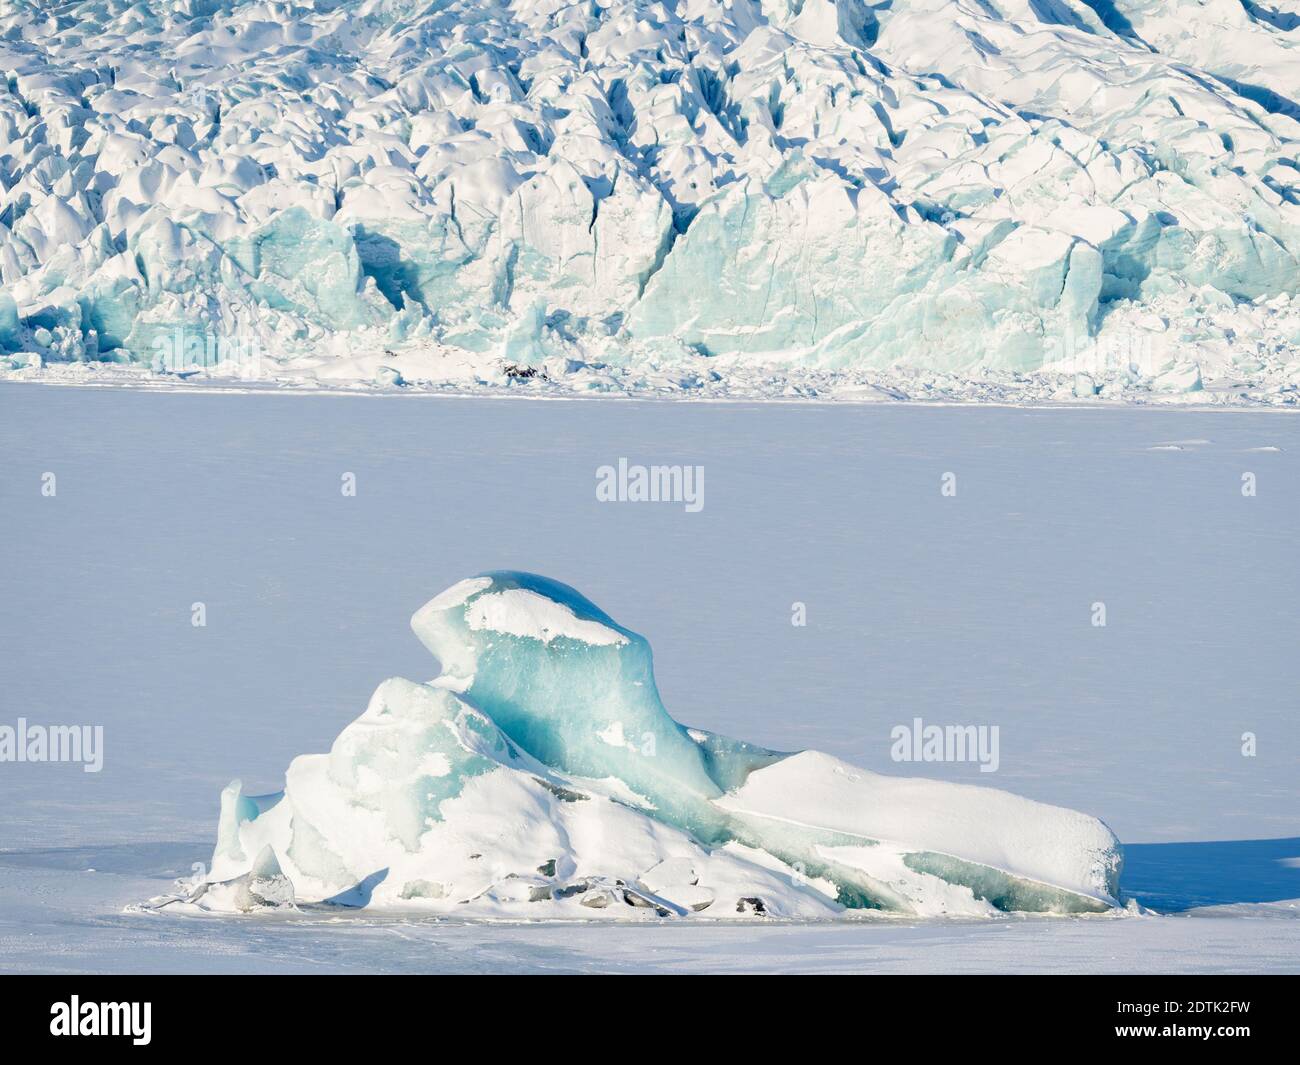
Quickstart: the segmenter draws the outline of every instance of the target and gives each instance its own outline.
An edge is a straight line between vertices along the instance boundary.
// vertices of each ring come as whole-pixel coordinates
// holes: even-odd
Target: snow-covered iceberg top
[[[571,588],[536,575],[502,571],[459,582],[416,612],[411,625],[445,671],[427,685],[397,678],[381,683],[365,712],[339,735],[328,754],[298,756],[289,767],[283,793],[246,797],[237,781],[224,790],[212,871],[181,897],[160,901],[221,911],[327,904],[409,909],[468,917],[748,917],[827,918],[862,909],[921,915],[1104,911],[1118,904],[1119,842],[1096,818],[985,788],[874,774],[817,752],[782,754],[681,725],[670,717],[657,694],[649,645]]]

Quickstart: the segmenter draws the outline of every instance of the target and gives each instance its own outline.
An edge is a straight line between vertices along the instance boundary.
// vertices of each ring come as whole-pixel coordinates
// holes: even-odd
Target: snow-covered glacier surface
[[[379,686],[365,712],[338,736],[328,754],[300,756],[289,767],[282,793],[246,796],[237,780],[223,792],[213,864],[180,895],[157,898],[151,906],[246,912],[304,903],[414,910],[468,917],[773,917],[823,919],[862,909],[917,916],[1103,912],[1119,904],[1120,845],[1109,828],[1093,817],[996,790],[931,780],[886,777],[816,752],[778,753],[677,724],[658,699],[648,643],[565,585],[527,573],[501,572],[461,581],[429,602],[411,620],[416,634],[444,667],[430,684],[392,678]]]
[[[176,373],[374,387],[838,396],[842,398],[955,397],[1294,402],[1300,382],[1300,260],[1300,11],[1294,0],[893,0],[583,0],[309,0],[298,2],[84,0],[67,4],[0,4],[0,371],[22,378],[139,380]]]

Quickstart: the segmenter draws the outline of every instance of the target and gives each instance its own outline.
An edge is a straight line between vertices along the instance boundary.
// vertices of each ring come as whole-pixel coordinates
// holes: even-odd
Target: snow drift
[[[990,789],[873,774],[817,752],[784,754],[678,725],[657,696],[649,645],[567,586],[526,573],[495,573],[460,582],[431,601],[411,619],[415,633],[444,666],[441,676],[426,684],[393,678],[380,685],[364,714],[342,731],[327,754],[300,756],[288,769],[283,793],[246,796],[237,781],[224,790],[212,871],[175,903],[223,912],[323,902],[479,917],[667,916],[828,918],[860,908],[907,914],[992,914],[1000,911],[1101,912],[1117,905],[1120,850],[1114,835],[1095,818]]]
[[[17,370],[72,360],[127,362],[164,371],[217,365],[316,380],[507,382],[520,366],[599,390],[627,368],[669,373],[679,387],[764,364],[841,371],[864,367],[1019,373],[1046,366],[1176,393],[1217,378],[1289,389],[1299,380],[1300,172],[1297,168],[1300,16],[1236,0],[1051,0],[895,0],[661,0],[454,0],[426,5],[397,0],[180,0],[160,6],[88,0],[60,6],[0,4],[0,347]]]

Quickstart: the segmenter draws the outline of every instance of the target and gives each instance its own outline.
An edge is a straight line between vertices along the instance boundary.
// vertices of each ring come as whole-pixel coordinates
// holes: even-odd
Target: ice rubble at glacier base
[[[152,908],[248,913],[290,908],[344,907],[473,918],[829,918],[862,913],[986,916],[1003,912],[1104,913],[1118,907],[1119,843],[1094,817],[986,788],[873,774],[814,751],[787,755],[678,725],[659,702],[648,644],[568,587],[530,574],[502,572],[461,581],[418,611],[411,625],[444,669],[427,685],[397,678],[381,683],[364,714],[341,732],[328,754],[300,756],[289,766],[283,793],[246,796],[237,780],[224,791],[212,866],[177,895],[152,900]]]
[[[874,7],[858,0],[456,2],[420,8],[394,0],[178,0],[153,14],[124,0],[85,0],[48,12],[23,6],[0,9],[0,185],[0,372],[20,379],[137,381],[197,371],[214,378],[418,388],[774,396],[971,398],[1294,403],[1300,381],[1300,311],[1297,26],[1232,0],[1117,0],[1106,18],[1089,2],[915,0]]]

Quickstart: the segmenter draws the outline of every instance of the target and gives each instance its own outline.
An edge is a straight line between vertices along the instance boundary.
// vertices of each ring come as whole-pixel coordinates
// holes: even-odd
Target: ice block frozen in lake
[[[365,713],[340,733],[329,754],[295,758],[281,796],[245,797],[236,782],[225,793],[211,882],[227,884],[252,871],[250,860],[287,878],[297,901],[416,908],[467,915],[572,916],[673,915],[827,917],[857,908],[923,915],[1102,911],[1118,904],[1119,844],[1106,826],[1093,817],[986,788],[874,774],[815,751],[784,754],[680,725],[658,698],[649,644],[566,585],[530,574],[501,571],[462,581],[430,601],[411,620],[417,636],[442,663],[443,674],[426,685],[392,678],[379,687]],[[227,896],[207,891],[208,905]]]

